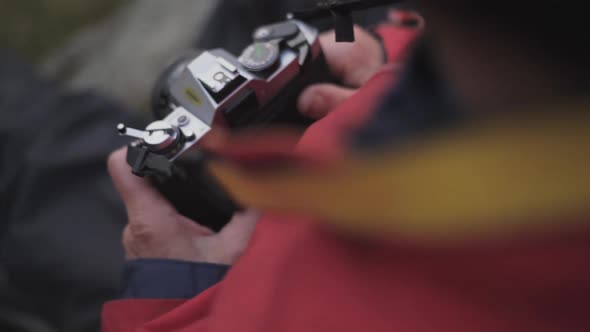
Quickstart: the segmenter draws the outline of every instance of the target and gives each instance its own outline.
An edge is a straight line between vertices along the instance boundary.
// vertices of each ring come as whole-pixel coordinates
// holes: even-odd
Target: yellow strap
[[[497,119],[455,132],[445,133],[404,147],[349,159],[339,166],[328,169],[311,169],[285,168],[262,173],[243,169],[231,164],[219,162],[210,165],[214,173],[239,202],[245,205],[267,210],[312,215],[322,221],[359,231],[388,231],[420,237],[441,237],[527,229],[531,227],[562,227],[559,223],[567,217],[587,215],[590,210],[590,112],[562,114],[531,114],[527,117]]]

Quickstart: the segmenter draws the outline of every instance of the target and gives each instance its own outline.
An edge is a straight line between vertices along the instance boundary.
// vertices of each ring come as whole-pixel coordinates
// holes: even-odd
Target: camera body
[[[305,87],[318,82],[333,82],[320,46],[318,30],[303,22],[291,19],[286,21],[261,27],[252,34],[254,42],[237,57],[222,49],[217,49],[184,56],[166,70],[156,85],[153,96],[152,107],[157,120],[142,131],[119,125],[120,134],[139,139],[129,145],[127,159],[135,175],[150,177],[163,194],[173,203],[180,213],[216,231],[220,230],[231,218],[240,209],[208,173],[206,165],[207,156],[194,146],[209,132],[217,121],[222,121],[232,130],[263,127],[278,124],[305,127],[311,124],[311,120],[299,114],[296,107],[298,97]]]

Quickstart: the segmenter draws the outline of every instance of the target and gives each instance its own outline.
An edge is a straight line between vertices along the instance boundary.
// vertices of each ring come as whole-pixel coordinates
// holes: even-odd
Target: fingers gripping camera
[[[266,126],[279,123],[303,127],[312,122],[298,113],[296,107],[296,99],[305,87],[314,83],[332,81],[329,71],[321,50],[318,30],[296,19],[258,28],[253,34],[253,42],[237,57],[222,49],[206,51],[197,56],[192,55],[181,58],[165,72],[155,88],[152,105],[155,114],[158,119],[142,131],[119,125],[120,134],[139,139],[128,146],[128,162],[137,176],[150,176],[159,188],[184,215],[204,223],[217,231],[230,219],[232,214],[239,209],[206,172],[203,153],[191,148],[210,131],[217,117],[222,117],[231,130]]]

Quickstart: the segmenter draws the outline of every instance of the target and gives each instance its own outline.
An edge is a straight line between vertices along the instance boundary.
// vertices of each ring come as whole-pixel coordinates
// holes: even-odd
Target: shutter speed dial
[[[257,42],[247,47],[243,52],[239,59],[239,61],[244,67],[250,71],[255,72],[263,71],[270,68],[278,62],[280,54],[280,49],[278,44],[274,42]]]

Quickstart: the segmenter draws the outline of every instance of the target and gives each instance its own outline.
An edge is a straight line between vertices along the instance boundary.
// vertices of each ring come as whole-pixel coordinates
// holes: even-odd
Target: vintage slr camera
[[[229,221],[234,213],[240,209],[208,173],[206,167],[207,156],[193,146],[210,131],[216,118],[222,117],[231,130],[282,124],[303,127],[310,125],[311,120],[300,115],[296,108],[296,100],[304,88],[313,83],[334,81],[331,77],[319,43],[317,30],[304,22],[292,19],[287,21],[258,28],[253,34],[253,42],[238,58],[222,49],[216,49],[184,57],[167,69],[156,86],[153,98],[153,109],[157,119],[143,130],[129,128],[122,124],[118,126],[119,134],[139,139],[129,145],[127,160],[136,175],[150,177],[162,193],[173,203],[180,213],[218,232]]]

